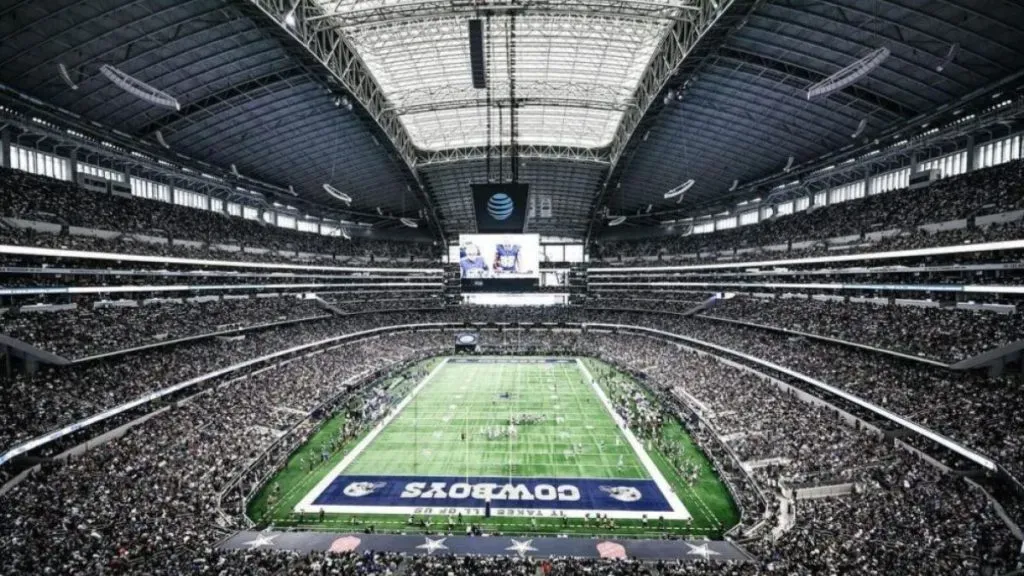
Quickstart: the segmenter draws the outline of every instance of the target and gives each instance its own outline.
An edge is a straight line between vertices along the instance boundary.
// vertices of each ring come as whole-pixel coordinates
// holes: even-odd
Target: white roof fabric
[[[672,15],[684,14],[688,0],[638,2],[601,0],[601,9],[588,12],[580,0],[508,3],[476,2],[473,7],[486,7],[491,17],[477,16],[463,4],[410,0],[318,0],[327,15],[323,20],[339,28],[360,55],[415,144],[422,150],[445,150],[484,145],[510,141],[511,131],[509,111],[510,69],[514,72],[517,106],[517,141],[522,144],[599,148],[609,145],[646,69],[672,23]],[[477,17],[484,18],[487,71],[491,91],[491,114],[488,120],[486,89],[473,89],[470,65],[468,20]],[[495,6],[515,6],[513,66],[508,48],[513,40],[513,18]],[[618,15],[618,6],[632,6]],[[417,11],[427,4],[435,9]]]

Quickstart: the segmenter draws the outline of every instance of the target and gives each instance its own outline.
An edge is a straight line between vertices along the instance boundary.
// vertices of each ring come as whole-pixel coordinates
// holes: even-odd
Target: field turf
[[[346,470],[346,474],[379,474],[441,476],[495,476],[561,478],[644,478],[648,475],[575,363],[541,364],[466,364],[450,363],[444,367],[399,415]],[[527,415],[543,416],[542,422],[517,425],[515,438],[506,434],[490,440],[487,433],[504,432],[511,418]],[[574,446],[580,447],[581,455],[572,454]]]
[[[647,479],[649,475],[576,363],[495,363],[447,363],[344,470],[346,475],[455,476],[475,477]],[[689,463],[698,463],[699,479],[686,483],[670,460],[653,448],[647,452],[684,503],[693,520],[643,523],[637,520],[617,520],[614,529],[578,519],[466,518],[487,530],[529,534],[559,533],[582,534],[654,535],[663,533],[717,537],[739,520],[729,493],[683,428],[674,421],[661,428],[661,439],[682,447]],[[320,458],[320,447],[343,426],[344,414],[327,421],[317,434],[292,455],[288,463],[251,502],[248,515],[260,525],[293,526],[338,531],[361,530],[371,525],[378,531],[408,531],[422,528],[408,525],[405,517],[380,514],[328,514],[324,521],[293,512],[294,506],[354,448],[362,437],[356,437],[311,471],[302,462]],[[497,433],[506,429],[510,418],[532,416],[540,417],[537,422],[517,424],[515,437]],[[614,396],[614,386],[634,384],[622,375],[602,381],[603,391]],[[608,373],[608,368],[596,360],[583,361],[592,371]],[[280,496],[270,499],[268,487],[276,483],[282,488]],[[408,387],[395,389],[395,402],[408,395]],[[426,518],[437,531],[444,518]],[[432,370],[440,360],[434,359],[419,368]]]

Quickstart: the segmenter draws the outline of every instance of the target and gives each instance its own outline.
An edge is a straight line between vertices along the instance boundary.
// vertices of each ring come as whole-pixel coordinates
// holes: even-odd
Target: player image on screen
[[[474,243],[470,242],[462,246],[460,262],[462,277],[467,278],[480,278],[486,276],[488,271],[488,266],[478,247]]]
[[[508,238],[504,238],[501,243],[495,246],[495,255],[494,259],[493,270],[496,275],[519,272],[519,264],[520,245],[512,242]]]
[[[539,281],[539,236],[535,234],[464,234],[459,236],[459,243],[449,248],[449,262],[458,262],[461,278],[465,281],[462,287],[476,290],[487,289],[505,290],[512,286],[526,286],[534,281]],[[500,288],[501,283],[514,280],[519,284],[509,283]]]

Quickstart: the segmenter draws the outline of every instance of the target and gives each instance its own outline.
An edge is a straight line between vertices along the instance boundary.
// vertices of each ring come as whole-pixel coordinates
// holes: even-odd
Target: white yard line
[[[410,393],[405,399],[361,440],[354,449],[347,454],[295,507],[293,511],[314,511],[311,506],[313,501],[324,491],[340,473],[351,464],[401,412],[413,399],[433,378],[439,371],[447,365],[449,358],[446,358],[431,371]]]
[[[598,384],[583,362],[577,357],[576,363],[605,407],[635,453],[676,514],[682,514],[684,519],[692,517],[667,480],[657,467],[642,445],[626,425],[623,419],[615,410],[607,396]]]
[[[618,519],[637,519],[659,515],[669,520],[684,520],[692,517],[639,442],[614,410],[609,401],[584,365],[576,358],[578,365],[634,452],[663,495],[673,511],[666,513],[646,510],[603,510],[521,509],[494,507],[491,511],[496,518],[506,517],[514,518],[535,517],[542,518],[561,517],[578,518],[599,513]],[[448,357],[443,362],[433,369],[387,417],[381,422],[337,465],[295,506],[294,511],[315,513],[322,510],[326,513],[355,514],[450,514],[461,513],[468,516],[483,516],[483,508],[453,507],[426,508],[422,506],[369,506],[335,505],[312,506],[313,502],[374,440],[386,428],[441,369],[448,364]],[[606,465],[583,465],[587,467],[607,469]],[[416,475],[387,474],[398,477],[416,477]],[[570,477],[565,481],[588,479],[577,477]],[[614,481],[608,478],[597,478],[603,480]],[[577,464],[567,465],[576,468]]]

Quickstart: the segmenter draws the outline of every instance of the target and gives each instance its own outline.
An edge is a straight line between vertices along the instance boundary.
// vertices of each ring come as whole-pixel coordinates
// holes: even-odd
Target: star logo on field
[[[277,535],[263,535],[261,534],[254,539],[244,543],[244,545],[249,547],[250,551],[251,550],[259,548],[266,546],[272,546],[273,542]]]
[[[532,546],[532,539],[521,542],[512,538],[512,545],[506,548],[507,551],[514,551],[521,557],[525,556],[528,551],[537,551],[537,549]]]
[[[709,549],[707,543],[697,546],[688,542],[685,544],[691,548],[687,553],[687,555],[697,555],[701,556],[706,560],[708,560],[710,556],[716,556],[721,554],[719,552]]]
[[[425,537],[425,543],[416,547],[416,548],[421,549],[425,549],[428,556],[433,552],[437,550],[449,548],[444,544],[446,538],[442,538],[437,540],[432,540],[428,537]]]

